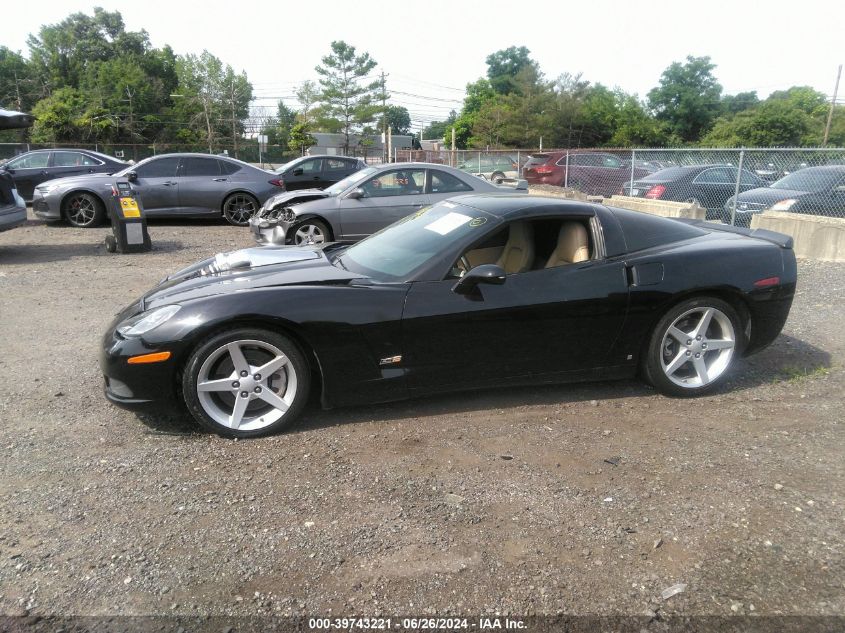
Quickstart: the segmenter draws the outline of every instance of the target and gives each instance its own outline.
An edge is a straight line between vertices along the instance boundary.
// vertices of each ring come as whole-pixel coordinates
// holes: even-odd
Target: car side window
[[[754,175],[747,171],[743,170],[741,173],[741,184],[746,185],[754,185],[758,184],[759,180]]]
[[[219,162],[215,159],[211,158],[191,157],[182,158],[182,170],[181,175],[185,177],[214,177],[220,175]]]
[[[321,171],[322,167],[322,159],[310,159],[312,160],[307,160],[294,167],[294,172],[301,169],[303,174],[317,174]]]
[[[218,161],[222,175],[232,175],[236,173],[241,170],[241,166],[235,163],[230,162],[220,160],[222,161]]]
[[[348,161],[340,159],[329,158],[325,160],[325,167],[326,171],[345,171],[351,168],[352,164]]]
[[[7,163],[7,167],[14,169],[41,168],[45,168],[48,166],[49,156],[49,152],[40,152],[21,156],[12,160]]]
[[[718,184],[722,185],[726,184],[730,184],[735,181],[735,172],[732,174],[730,169],[726,168],[713,168],[703,172],[696,177],[693,181],[694,184]]]
[[[601,156],[602,160],[602,166],[604,167],[617,169],[622,167],[621,161],[614,156],[611,155]]]
[[[384,197],[404,195],[417,195],[423,193],[425,180],[425,170],[415,170],[401,169],[380,174],[366,181],[360,186],[368,197]]]
[[[439,170],[430,170],[431,178],[431,193],[444,193],[472,191],[472,187],[453,175]]]
[[[163,157],[138,166],[135,170],[139,178],[171,178],[176,176],[177,169],[179,162],[179,158],[173,157]]]
[[[87,166],[92,166],[100,164],[92,158],[79,152],[61,151],[53,152],[53,167],[60,167]]]

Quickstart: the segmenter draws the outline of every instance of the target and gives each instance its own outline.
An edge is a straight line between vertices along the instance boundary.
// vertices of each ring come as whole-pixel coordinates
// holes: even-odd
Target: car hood
[[[361,279],[361,275],[333,265],[322,246],[311,247],[277,246],[261,246],[223,253],[197,263],[167,277],[143,297],[141,309],[149,309],[162,305],[181,302],[213,295],[228,294],[261,288],[295,285],[330,285],[347,284],[354,279]],[[333,251],[339,249],[337,244],[331,246]]]
[[[280,205],[294,203],[299,197],[307,197],[311,198],[318,196],[325,198],[329,196],[325,191],[318,189],[302,189],[300,190],[288,191],[271,196],[263,205],[265,209],[271,209]]]
[[[808,195],[806,191],[767,188],[763,187],[750,190],[740,193],[737,200],[739,206],[743,203],[762,204],[768,206],[785,199],[796,198],[801,196]],[[732,203],[733,197],[726,202],[727,207]]]

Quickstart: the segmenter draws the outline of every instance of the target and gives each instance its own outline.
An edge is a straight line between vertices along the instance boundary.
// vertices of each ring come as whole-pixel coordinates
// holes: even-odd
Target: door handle
[[[170,181],[162,183],[164,186],[173,186],[177,184],[177,182],[173,181]]]
[[[319,180],[320,177],[319,176],[315,176],[314,175],[313,180]]]
[[[228,180],[228,178],[214,178],[213,181],[216,182],[224,182]]]
[[[41,171],[41,175],[45,175],[43,176],[49,175],[47,171]]]

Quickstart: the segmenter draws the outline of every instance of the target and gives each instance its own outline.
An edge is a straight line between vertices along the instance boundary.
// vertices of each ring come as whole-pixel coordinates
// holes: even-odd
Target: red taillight
[[[273,179],[269,181],[268,180],[269,184],[273,185],[277,187],[284,188],[285,184],[283,179],[279,178],[280,179]]]
[[[666,189],[666,187],[662,185],[655,185],[649,189],[646,193],[644,197],[650,199],[658,199],[662,196]]]
[[[553,166],[545,165],[541,165],[533,169],[537,174],[551,174],[554,170]]]
[[[753,285],[757,288],[763,288],[775,286],[780,283],[780,278],[776,276],[762,279],[755,281]]]

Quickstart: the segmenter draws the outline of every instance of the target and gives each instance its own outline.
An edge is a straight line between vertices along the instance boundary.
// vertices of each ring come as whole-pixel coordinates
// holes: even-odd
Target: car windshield
[[[335,264],[352,271],[361,273],[380,281],[404,281],[414,272],[442,255],[456,243],[482,226],[489,227],[492,222],[499,223],[497,218],[481,211],[448,201],[444,201],[413,214],[348,248],[335,260]]]
[[[830,171],[826,170],[822,171],[811,169],[803,169],[788,175],[771,184],[772,189],[794,190],[799,191],[818,192],[831,189],[839,183],[843,177],[843,171]]]
[[[350,175],[324,190],[329,196],[337,196],[359,180],[365,178],[378,170],[374,167],[369,167],[358,171]]]

